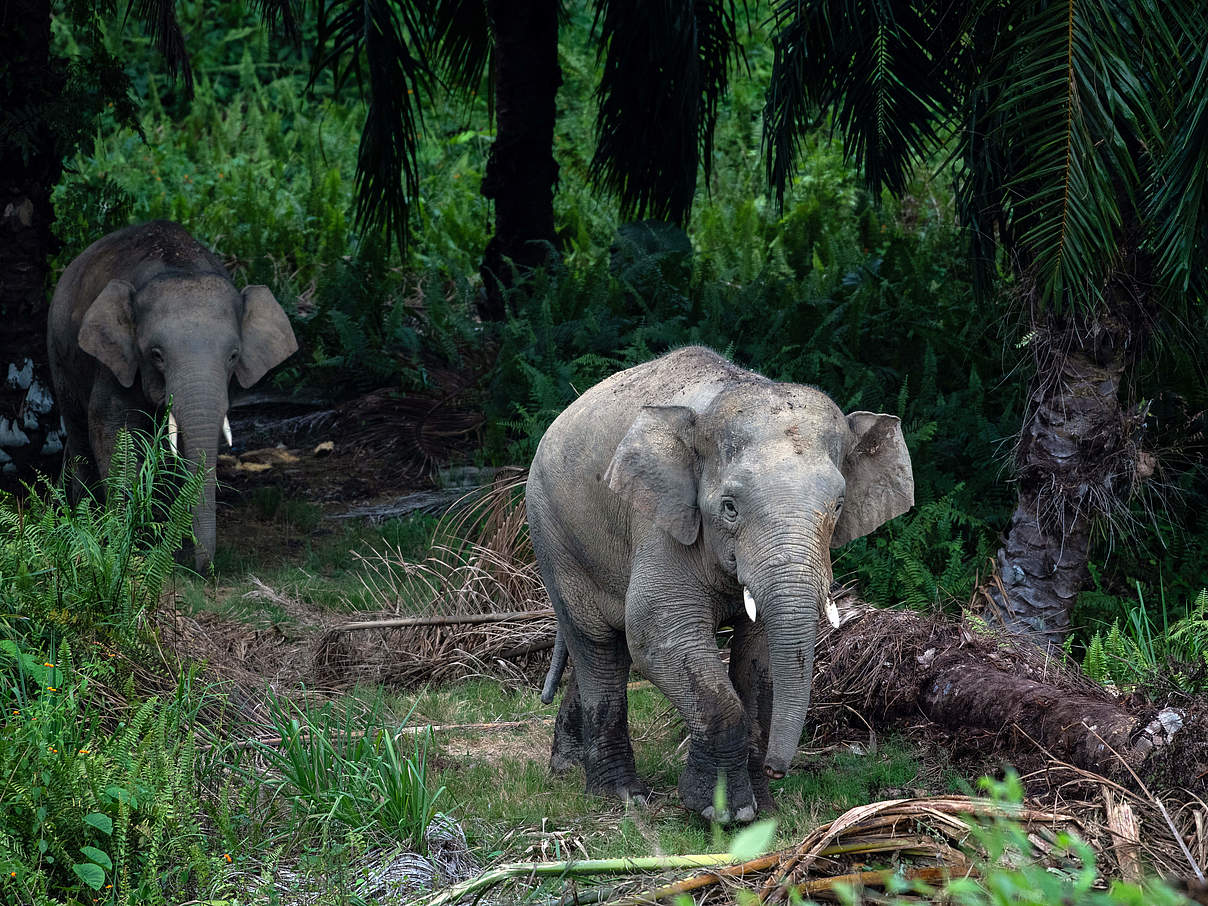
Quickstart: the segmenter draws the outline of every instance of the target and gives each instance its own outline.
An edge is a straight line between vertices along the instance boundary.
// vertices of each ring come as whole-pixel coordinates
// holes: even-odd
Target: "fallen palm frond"
[[[795,895],[807,896],[834,890],[838,886],[884,887],[894,879],[935,883],[976,873],[969,853],[983,856],[971,831],[971,822],[1008,818],[1023,827],[1034,841],[1037,857],[1059,863],[1064,852],[1056,842],[1060,832],[1081,828],[1075,816],[1055,811],[1005,805],[990,800],[961,796],[889,800],[854,808],[811,833],[796,846],[743,862],[728,853],[644,858],[510,863],[443,890],[425,902],[427,906],[450,906],[507,881],[556,877],[565,881],[590,876],[647,875],[691,868],[704,869],[685,878],[650,887],[633,880],[579,892],[576,900],[625,906],[657,903],[689,893],[714,889],[723,892],[739,883],[770,904]],[[867,868],[870,859],[895,865],[889,868]],[[924,863],[909,866],[905,859]]]
[[[460,407],[456,401],[463,394],[465,384],[455,371],[444,369],[436,376],[440,381],[437,392],[431,394],[415,393],[404,395],[389,389],[377,390],[343,404],[333,412],[328,422],[328,432],[341,438],[342,445],[372,455],[382,466],[387,477],[395,482],[430,474],[436,466],[467,447],[476,445],[475,439],[485,420],[481,412]]]
[[[403,628],[423,626],[444,626],[549,619],[550,610],[539,611],[442,615],[350,622],[333,627],[327,631],[333,634],[352,631]]]
[[[526,684],[545,669],[543,653],[553,647],[556,623],[536,566],[528,538],[523,499],[523,475],[504,471],[493,485],[464,496],[438,525],[430,555],[419,563],[408,562],[398,551],[389,547],[360,556],[365,597],[380,604],[381,615],[331,627],[315,645],[315,669],[324,683],[335,684],[367,680],[407,686],[423,682],[444,682],[475,675],[488,675]]]
[[[679,869],[723,866],[735,861],[728,853],[707,854],[545,862],[510,863],[496,867],[479,876],[449,887],[427,900],[425,906],[450,906],[472,895],[477,895],[505,881],[527,877],[538,878],[570,878],[598,874],[614,875],[641,872],[671,871]]]

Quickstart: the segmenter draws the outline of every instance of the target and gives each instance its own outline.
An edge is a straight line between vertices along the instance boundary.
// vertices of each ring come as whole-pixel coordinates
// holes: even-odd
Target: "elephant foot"
[[[679,780],[679,794],[685,807],[701,815],[707,820],[728,823],[735,821],[746,823],[752,821],[760,807],[747,767],[745,754],[739,764],[731,768],[721,768],[718,758],[706,756],[694,748],[690,753]],[[724,775],[725,805],[719,813],[715,804],[715,794],[719,780]]]
[[[557,775],[567,773],[584,765],[584,748],[577,727],[567,727],[560,720],[555,726],[549,762],[550,772]]]
[[[582,754],[581,749],[573,752],[559,747],[556,739],[549,761],[549,769],[552,774],[561,775],[568,773],[582,766]]]
[[[716,812],[715,807],[710,805],[701,812],[702,817],[711,822],[715,821],[724,824],[735,822],[745,824],[751,823],[754,819],[756,814],[756,809],[751,806],[743,806],[732,817],[728,811],[723,811],[720,816]]]
[[[776,811],[776,806],[769,785],[769,779],[764,772],[762,764],[763,758],[762,754],[755,758],[751,759],[748,765],[748,774],[758,811],[768,813]]]

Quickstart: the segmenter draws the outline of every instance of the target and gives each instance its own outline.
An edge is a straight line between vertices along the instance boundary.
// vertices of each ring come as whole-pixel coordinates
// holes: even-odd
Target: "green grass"
[[[462,821],[474,846],[485,852],[506,851],[507,858],[520,858],[527,847],[549,834],[553,846],[566,835],[581,840],[591,858],[712,851],[712,829],[699,817],[680,808],[676,791],[682,754],[676,752],[683,738],[682,722],[663,694],[648,686],[629,691],[630,725],[639,775],[655,792],[650,805],[627,805],[585,793],[582,771],[551,776],[547,764],[557,704],[542,705],[536,689],[508,689],[491,680],[475,680],[391,697],[391,710],[397,714],[412,713],[412,723],[449,724],[531,721],[526,727],[437,733],[435,763],[455,815]],[[917,747],[906,739],[890,737],[871,755],[835,754],[800,763],[786,779],[772,785],[779,808],[777,846],[789,846],[814,827],[851,807],[899,793],[904,788],[926,787],[937,776],[947,792],[953,781],[920,762]]]

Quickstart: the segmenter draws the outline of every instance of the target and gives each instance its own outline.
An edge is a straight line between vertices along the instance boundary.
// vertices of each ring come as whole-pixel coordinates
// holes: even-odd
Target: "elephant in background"
[[[631,662],[672,701],[692,737],[678,789],[685,806],[711,819],[750,821],[758,808],[773,807],[767,779],[783,778],[797,749],[809,705],[817,619],[831,604],[831,549],[866,534],[913,506],[914,487],[910,459],[897,417],[867,412],[844,414],[826,394],[812,387],[776,382],[736,366],[706,348],[688,347],[617,374],[588,390],[555,420],[539,444],[527,481],[526,506],[537,560],[559,622],[559,640],[545,693],[552,695],[568,649],[574,661],[574,681],[563,697],[554,734],[550,766],[557,771],[582,762],[588,790],[628,798],[649,794],[636,772],[628,730],[626,688]],[[726,625],[734,627],[729,673],[717,653],[716,631]],[[723,776],[728,803],[722,815],[713,812],[714,791]]]
[[[117,431],[123,427],[150,429],[172,398],[168,433],[172,449],[195,467],[204,461],[207,476],[193,522],[195,566],[206,570],[215,551],[215,469],[220,435],[231,444],[228,388],[233,375],[245,389],[298,349],[286,314],[267,286],[253,285],[237,291],[221,261],[174,222],[154,221],[113,232],[94,242],[67,267],[58,281],[48,316],[48,350],[55,395],[62,413],[66,436],[65,463],[76,463],[75,495],[107,474]]]

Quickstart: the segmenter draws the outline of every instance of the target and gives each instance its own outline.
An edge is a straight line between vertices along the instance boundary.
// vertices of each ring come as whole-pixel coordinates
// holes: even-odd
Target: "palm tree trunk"
[[[546,264],[555,247],[553,196],[558,178],[558,165],[552,156],[557,92],[562,80],[558,57],[558,0],[488,0],[487,10],[494,41],[496,131],[481,188],[483,196],[495,202],[495,234],[487,245],[481,270],[487,295],[480,312],[484,319],[502,320],[506,313],[506,294],[516,279]]]
[[[989,616],[1015,630],[1036,634],[1039,640],[1058,644],[1069,631],[1072,607],[1088,576],[1087,563],[1093,521],[1122,507],[1137,477],[1144,477],[1145,456],[1139,452],[1137,437],[1140,420],[1120,403],[1120,389],[1125,369],[1135,351],[1136,334],[1114,315],[1102,315],[1084,327],[1053,322],[1036,332],[1031,341],[1036,374],[1017,451],[1018,501],[996,563],[996,573],[983,588]]]
[[[50,195],[62,172],[62,153],[46,112],[48,104],[58,96],[63,84],[63,72],[51,57],[51,9],[47,0],[6,0],[0,4],[0,34],[6,36],[0,51],[8,71],[0,81],[0,114],[13,114],[14,118],[0,115],[0,321],[4,326],[0,333],[0,479],[10,486],[16,478],[29,480],[33,465],[53,468],[54,460],[47,460],[42,451],[57,455],[58,414],[51,407],[46,347],[46,298],[50,257],[56,249],[52,229],[54,214]]]

